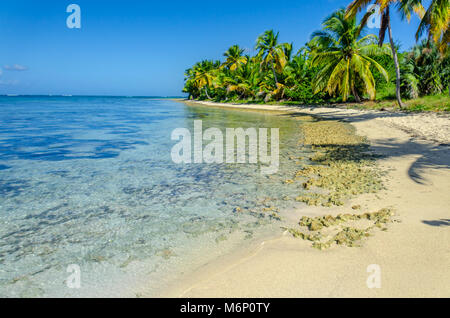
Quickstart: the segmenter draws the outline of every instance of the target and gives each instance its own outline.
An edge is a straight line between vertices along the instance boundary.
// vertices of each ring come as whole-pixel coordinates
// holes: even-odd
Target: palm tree
[[[256,47],[258,51],[258,55],[261,59],[261,67],[270,67],[273,73],[276,85],[278,86],[278,81],[276,72],[281,73],[286,65],[288,61],[286,54],[289,52],[289,45],[286,43],[279,44],[278,39],[279,33],[275,34],[273,30],[270,30],[265,32],[265,33],[258,37]]]
[[[450,0],[432,0],[428,8],[424,14],[416,34],[416,40],[418,41],[424,32],[428,33],[428,39],[431,39],[438,47],[443,54],[446,50],[450,41]],[[411,5],[418,5],[422,3],[422,0],[405,0]]]
[[[213,86],[215,81],[216,77],[217,70],[221,62],[216,62],[205,60],[193,66],[194,77],[193,80],[196,86],[200,91],[204,88],[205,93],[208,99],[212,99],[211,98],[208,92],[208,87]]]
[[[310,64],[307,58],[307,54],[306,49],[301,49],[292,59],[285,69],[286,78],[286,82],[294,85],[301,81],[302,82],[308,81],[308,75],[310,68]]]
[[[283,45],[283,49],[286,57],[287,62],[289,62],[291,60],[293,48],[293,43],[286,43]]]
[[[353,18],[355,17],[358,11],[360,11],[372,2],[380,6],[380,11],[382,15],[381,20],[381,25],[379,35],[379,42],[380,48],[383,44],[387,30],[396,72],[396,96],[400,108],[404,108],[404,105],[401,99],[401,78],[399,61],[393,37],[390,19],[390,10],[393,5],[397,6],[398,10],[402,15],[402,17],[410,18],[412,10],[420,15],[423,10],[422,5],[416,0],[355,0],[348,6],[346,17]],[[362,20],[362,24],[365,24],[373,13],[373,12],[368,12]]]
[[[360,99],[358,92],[359,84],[362,83],[362,90],[369,95],[371,100],[375,99],[376,94],[375,81],[370,68],[375,67],[385,78],[388,82],[388,75],[386,70],[371,57],[390,53],[387,46],[378,47],[377,42],[377,36],[370,34],[361,38],[360,35],[364,27],[362,24],[356,25],[356,18],[346,18],[344,8],[337,11],[323,21],[324,30],[313,33],[312,42],[317,45],[313,52],[312,66],[320,66],[320,68],[313,80],[313,89],[315,94],[321,91],[326,91],[331,95],[335,95],[336,91],[342,96],[344,103],[348,98],[351,92],[358,103]]]
[[[225,77],[223,83],[227,88],[227,93],[237,92],[239,95],[239,99],[243,99],[251,96],[255,96],[255,90],[258,86],[259,82],[259,72],[255,64],[250,63],[246,63],[237,69],[233,76],[234,77]],[[249,57],[246,58],[249,60]]]
[[[223,54],[226,58],[226,60],[223,65],[224,66],[228,67],[231,71],[235,71],[240,65],[248,63],[247,62],[247,57],[242,55],[243,54],[245,50],[240,48],[238,45],[235,45],[231,47]]]
[[[194,72],[193,68],[190,68],[185,71],[185,85],[182,91],[189,94],[188,99],[194,98],[192,99],[194,99],[198,97],[198,90],[196,85],[194,81],[195,72]]]

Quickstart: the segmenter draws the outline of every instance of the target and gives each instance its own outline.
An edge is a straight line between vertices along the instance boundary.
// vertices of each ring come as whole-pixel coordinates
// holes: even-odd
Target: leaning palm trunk
[[[205,92],[208,99],[211,99],[210,95],[209,97],[207,86],[205,86]]]
[[[384,35],[387,27],[389,37],[390,45],[392,51],[396,74],[396,96],[400,109],[404,109],[404,105],[401,99],[401,76],[399,62],[392,34],[392,30],[391,26],[390,17],[389,7],[387,7],[383,15],[383,19],[382,28],[380,32],[380,46],[381,46],[384,40]]]
[[[393,40],[392,35],[390,23],[389,24],[388,28],[390,43],[391,49],[393,54],[393,58],[396,72],[396,97],[400,108],[403,109],[404,105],[401,98],[401,79],[400,68],[397,54]]]

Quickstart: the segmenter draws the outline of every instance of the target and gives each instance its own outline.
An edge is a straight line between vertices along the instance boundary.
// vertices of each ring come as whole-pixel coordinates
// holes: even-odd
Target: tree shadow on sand
[[[422,221],[424,224],[437,227],[441,227],[450,226],[450,219],[442,219],[438,220]]]
[[[450,169],[450,147],[445,145],[446,146],[437,145],[414,140],[410,140],[403,143],[399,143],[389,139],[387,140],[375,140],[374,145],[370,147],[377,153],[379,153],[386,157],[397,157],[410,156],[410,155],[418,157],[410,166],[408,170],[408,174],[411,179],[417,183],[421,184],[425,184],[426,180],[423,174],[425,170],[430,169],[436,170],[441,169]]]
[[[397,111],[393,112],[385,111],[364,111],[356,110],[352,113],[343,113],[342,110],[353,110],[351,109],[328,108],[326,112],[313,114],[302,113],[301,111],[293,113],[287,113],[282,116],[292,117],[311,116],[320,119],[336,120],[344,122],[359,122],[368,121],[373,119],[388,118],[398,118],[407,117],[415,114],[419,115],[421,113],[401,112]],[[406,129],[398,128],[410,134],[414,137],[421,137],[416,135],[415,136],[416,132]],[[443,146],[450,146],[450,144],[443,144],[436,140],[427,136],[427,140],[435,142]],[[314,107],[302,107],[305,109],[312,110],[310,111],[317,109]],[[442,116],[448,116],[446,113]],[[440,116],[438,112],[436,116]],[[437,113],[432,113],[435,115]]]
[[[450,145],[444,144],[437,144],[429,141],[425,142],[421,140],[413,138],[405,142],[400,142],[394,138],[387,138],[373,140],[367,150],[379,157],[388,158],[399,158],[407,156],[412,156],[417,157],[408,169],[408,175],[414,182],[426,185],[427,181],[424,175],[425,170],[430,169],[450,169]],[[334,153],[331,154],[332,157],[339,160],[343,150],[354,147],[356,151],[359,146],[339,145],[327,145],[334,147]],[[369,120],[373,118],[379,118],[380,114],[367,113],[350,117],[353,122],[356,116],[358,120]],[[300,117],[309,115],[300,112],[280,115],[283,116]],[[384,116],[405,116],[401,113],[388,113]],[[324,116],[325,119],[340,120],[330,113],[330,117]],[[346,122],[346,117],[343,116],[341,121]],[[354,160],[359,160],[357,156]],[[324,119],[321,116],[317,118]]]

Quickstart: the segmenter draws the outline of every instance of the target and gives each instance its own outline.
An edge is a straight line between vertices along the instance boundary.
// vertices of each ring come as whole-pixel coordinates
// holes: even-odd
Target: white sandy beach
[[[386,156],[378,161],[381,168],[389,171],[386,183],[387,189],[375,195],[363,195],[349,202],[344,207],[328,208],[309,207],[292,213],[293,221],[303,215],[322,215],[348,212],[352,205],[359,204],[364,211],[375,211],[389,206],[395,210],[398,223],[390,224],[387,232],[378,232],[357,248],[335,247],[325,251],[314,250],[308,242],[294,238],[288,233],[280,234],[279,238],[264,242],[250,250],[240,251],[203,266],[161,295],[174,297],[450,297],[450,116],[440,114],[409,114],[351,110],[334,108],[307,108],[261,105],[234,105],[203,102],[196,104],[211,107],[227,107],[298,112],[320,116],[325,118],[345,120],[355,126],[359,135],[366,136],[376,152]],[[366,283],[368,277],[367,268],[372,263],[381,267],[381,288],[369,289]]]

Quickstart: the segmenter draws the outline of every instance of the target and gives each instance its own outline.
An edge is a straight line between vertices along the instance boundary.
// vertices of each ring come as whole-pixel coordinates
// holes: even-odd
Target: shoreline
[[[326,251],[313,250],[307,242],[294,238],[286,232],[249,250],[237,251],[201,267],[162,293],[162,297],[370,297],[450,297],[450,250],[447,245],[450,240],[450,199],[447,194],[450,184],[450,128],[450,117],[431,114],[411,114],[318,107],[302,107],[259,105],[240,105],[185,101],[189,104],[210,107],[302,113],[332,120],[342,120],[354,126],[358,135],[367,137],[372,149],[385,156],[377,161],[381,169],[388,171],[387,190],[379,192],[376,196],[362,195],[350,201],[343,207],[324,208],[320,207],[307,207],[293,214],[298,218],[302,215],[321,215],[345,212],[353,204],[359,204],[364,207],[364,211],[372,211],[389,206],[396,210],[396,217],[401,223],[393,223],[385,233],[377,233],[358,248],[336,247]],[[380,265],[382,289],[369,289],[366,284],[368,276],[367,267],[372,264]]]
[[[200,106],[215,107],[227,109],[255,110],[277,112],[303,113],[307,115],[314,115],[325,119],[340,120],[351,123],[376,119],[380,120],[392,128],[397,128],[407,133],[413,137],[437,143],[446,146],[450,146],[450,113],[434,113],[430,112],[414,113],[395,111],[363,110],[349,108],[345,108],[325,106],[289,106],[277,105],[220,103],[205,101],[178,100],[178,102]]]

